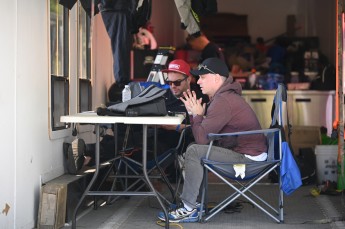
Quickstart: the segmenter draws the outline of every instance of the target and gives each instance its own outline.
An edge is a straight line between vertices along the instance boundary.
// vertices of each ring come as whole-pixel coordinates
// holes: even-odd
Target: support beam
[[[337,29],[336,27],[337,35],[336,43],[337,47],[336,68],[337,69],[336,74],[337,79],[336,92],[336,107],[339,109],[336,109],[336,117],[338,133],[338,190],[345,190],[344,161],[344,120],[343,122],[344,116],[343,112],[344,100],[343,88],[344,74],[344,69],[343,67],[345,63],[344,56],[344,46],[343,48],[344,42],[345,29],[344,20],[344,0],[337,0],[337,19],[336,17]]]

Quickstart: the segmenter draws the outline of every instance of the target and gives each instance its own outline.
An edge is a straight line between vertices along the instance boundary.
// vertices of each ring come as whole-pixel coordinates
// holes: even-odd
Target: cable
[[[177,223],[169,223],[169,226],[173,226],[183,229],[183,226]],[[157,223],[156,224],[162,227],[165,227],[165,222],[160,220],[155,222]]]
[[[230,213],[240,213],[243,208],[244,208],[243,204],[250,204],[254,209],[254,205],[251,203],[247,201],[240,200],[236,200],[238,201],[232,203],[226,207],[225,206],[224,213],[232,214]]]

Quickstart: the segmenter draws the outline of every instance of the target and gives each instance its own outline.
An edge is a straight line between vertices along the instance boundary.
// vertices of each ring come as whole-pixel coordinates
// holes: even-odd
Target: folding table
[[[67,123],[71,123],[94,124],[96,131],[96,148],[95,157],[96,167],[95,172],[90,182],[79,201],[74,212],[72,222],[72,228],[75,229],[76,227],[76,215],[79,207],[86,196],[109,196],[113,195],[115,196],[119,195],[128,196],[137,196],[141,195],[148,196],[155,196],[162,208],[165,214],[166,222],[168,222],[167,210],[164,205],[160,197],[157,193],[149,179],[147,172],[147,133],[148,125],[176,125],[181,124],[184,118],[183,115],[179,114],[175,116],[154,116],[150,117],[144,116],[136,117],[114,116],[99,116],[96,112],[89,112],[77,113],[77,114],[65,116],[61,116],[60,121]],[[130,124],[138,124],[143,126],[143,143],[142,156],[143,174],[144,178],[151,190],[152,191],[147,192],[117,191],[89,191],[97,178],[100,166],[100,135],[99,126],[103,124],[119,124],[117,123]],[[169,229],[169,223],[166,223],[165,227]]]

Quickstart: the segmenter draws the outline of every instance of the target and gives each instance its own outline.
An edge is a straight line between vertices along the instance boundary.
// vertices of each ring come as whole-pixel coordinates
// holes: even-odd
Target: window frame
[[[55,86],[54,88],[55,82],[59,82],[63,81],[64,98],[64,102],[65,101],[63,106],[64,108],[63,115],[68,115],[69,113],[69,82],[68,78],[51,75],[51,86],[52,84],[51,93],[51,119],[52,131],[54,131],[66,129],[70,127],[70,123],[65,123],[61,125],[57,126],[55,124],[55,106],[54,108],[55,100],[55,95],[54,97],[55,91]]]
[[[79,99],[78,108],[78,112],[90,111],[92,108],[92,94],[91,71],[91,41],[90,37],[91,29],[91,20],[90,18],[80,3],[78,6],[78,70],[79,74],[78,87],[78,93]],[[84,109],[83,106],[85,103],[85,98],[87,98],[87,109]],[[87,90],[83,90],[86,86]],[[85,45],[83,40],[83,39],[85,39]],[[83,65],[85,60],[85,66]],[[85,53],[83,52],[85,49]]]
[[[52,12],[51,8],[55,6],[48,5],[50,6],[49,10],[50,14],[49,28],[50,54],[50,103],[50,121],[51,131],[55,131],[62,130],[69,128],[70,124],[66,123],[55,122],[56,117],[53,115],[56,111],[55,102],[56,99],[54,94],[55,90],[55,83],[63,81],[64,100],[61,100],[64,104],[60,106],[65,110],[58,112],[65,115],[69,114],[69,77],[69,55],[70,51],[69,42],[69,31],[70,27],[69,22],[69,10],[58,3],[58,0],[50,0],[50,4],[54,3],[58,7],[62,9],[62,44],[63,47],[61,56],[57,55],[56,61],[54,56],[56,52],[52,49],[53,42],[52,37],[52,24],[51,16]],[[57,42],[59,42],[58,38],[61,34],[59,31],[58,23],[57,22],[56,34]],[[62,72],[59,72],[58,67],[59,69],[59,58],[63,58],[60,64],[62,64]],[[56,65],[56,71],[52,70]],[[58,43],[56,48],[59,49]],[[60,123],[60,125],[56,125],[56,123]],[[57,61],[57,63],[54,62]]]
[[[85,79],[79,78],[79,108],[79,112],[83,112],[92,110],[92,88],[91,81],[87,79]],[[83,105],[85,101],[84,98],[87,98],[87,108],[85,109],[83,109]],[[86,94],[81,94],[85,91],[86,91]],[[85,89],[86,86],[86,90],[82,90]]]

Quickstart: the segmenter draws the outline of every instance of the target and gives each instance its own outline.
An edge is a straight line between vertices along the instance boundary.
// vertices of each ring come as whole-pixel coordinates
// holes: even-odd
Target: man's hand
[[[183,92],[183,97],[180,97],[180,99],[184,104],[188,112],[192,114],[193,115],[204,115],[206,106],[205,102],[203,105],[202,100],[202,98],[198,99],[197,100],[196,93],[193,91],[187,90],[187,92]]]

